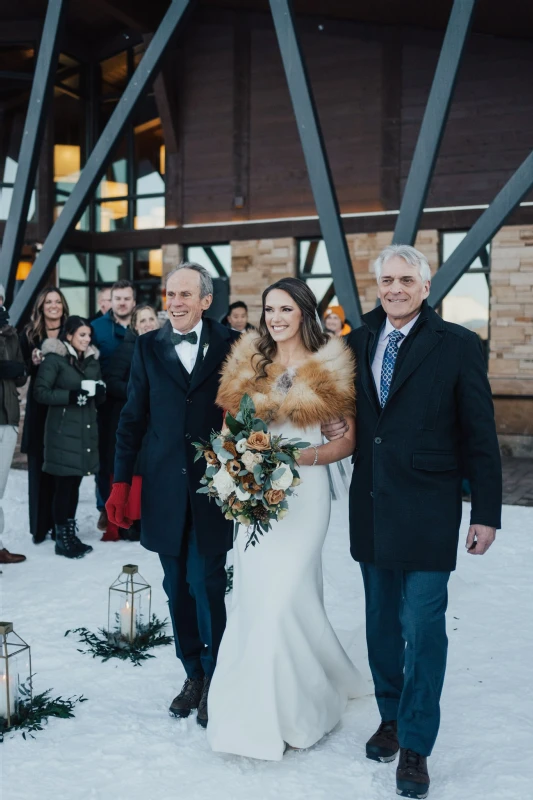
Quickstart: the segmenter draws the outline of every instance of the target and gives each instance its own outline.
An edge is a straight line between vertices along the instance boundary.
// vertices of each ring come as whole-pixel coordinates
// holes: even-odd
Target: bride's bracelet
[[[319,455],[318,454],[318,449],[320,445],[312,444],[311,447],[313,447],[315,451],[315,457],[312,465],[313,467],[317,465]]]

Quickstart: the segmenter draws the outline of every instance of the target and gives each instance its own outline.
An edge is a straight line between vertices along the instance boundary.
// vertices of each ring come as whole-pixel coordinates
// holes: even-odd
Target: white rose
[[[279,510],[277,518],[280,521],[286,517],[289,512],[289,510],[287,509],[283,509],[283,508]]]
[[[251,494],[252,493],[244,491],[240,485],[237,485],[235,490],[236,496],[239,501],[244,502],[251,498]]]
[[[250,450],[246,450],[242,456],[241,460],[246,469],[251,472],[253,471],[253,467],[256,463],[254,454]]]
[[[235,481],[225,469],[220,469],[213,478],[213,484],[220,499],[224,502],[235,489]]]
[[[271,485],[273,489],[285,491],[287,489],[291,486],[293,479],[293,473],[287,465],[282,465],[283,472],[280,477],[276,479],[271,481]]]
[[[247,447],[247,443],[245,438],[243,438],[236,443],[236,449],[238,453],[243,454],[248,449]]]

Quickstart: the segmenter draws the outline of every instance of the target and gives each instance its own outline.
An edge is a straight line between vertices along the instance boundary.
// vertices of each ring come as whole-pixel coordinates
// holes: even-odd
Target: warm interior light
[[[19,261],[17,266],[16,279],[18,281],[24,281],[28,276],[31,270],[32,266],[32,261]]]
[[[79,178],[81,163],[81,150],[79,146],[75,145],[68,145],[56,144],[54,147],[54,182],[76,183]]]
[[[124,219],[128,214],[128,199],[112,200],[112,198],[123,197],[128,194],[128,183],[122,182],[103,180],[100,186],[100,197],[109,199],[109,202],[102,202],[100,205],[101,216],[100,223],[100,230],[108,233],[111,229],[111,220]]]
[[[166,148],[164,144],[163,143],[160,147],[159,155],[160,165],[159,170],[161,175],[165,175],[166,153]]]
[[[154,249],[149,251],[148,268],[149,274],[155,277],[162,277],[163,271],[163,254],[161,249]]]

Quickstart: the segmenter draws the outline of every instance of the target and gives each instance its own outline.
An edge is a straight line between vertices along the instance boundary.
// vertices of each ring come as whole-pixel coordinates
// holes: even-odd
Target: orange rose
[[[241,466],[238,460],[232,459],[226,463],[226,469],[229,474],[233,477],[237,477],[241,470]]]
[[[204,452],[204,456],[208,464],[213,466],[217,466],[218,464],[218,460],[216,455],[214,451],[212,450],[205,450]]]
[[[237,500],[236,496],[231,496],[228,501],[229,505],[232,509],[238,510],[242,510],[244,506],[244,505],[241,501]]]
[[[227,451],[231,453],[236,459],[237,455],[237,451],[234,443],[230,440],[226,440],[224,443],[223,448]]]
[[[271,489],[264,493],[265,501],[270,505],[277,505],[283,501],[285,497],[285,492],[281,490]]]
[[[250,449],[253,449],[257,451],[262,451],[269,450],[271,446],[270,435],[269,433],[265,433],[261,431],[258,431],[251,433],[247,440],[247,443]]]
[[[242,489],[247,492],[253,493],[260,490],[260,486],[256,483],[252,474],[248,473],[240,478]]]

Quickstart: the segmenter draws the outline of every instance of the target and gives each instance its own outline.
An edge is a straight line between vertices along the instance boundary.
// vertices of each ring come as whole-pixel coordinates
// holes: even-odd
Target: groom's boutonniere
[[[202,357],[205,358],[205,356],[209,347],[209,343],[205,342],[203,346]]]

